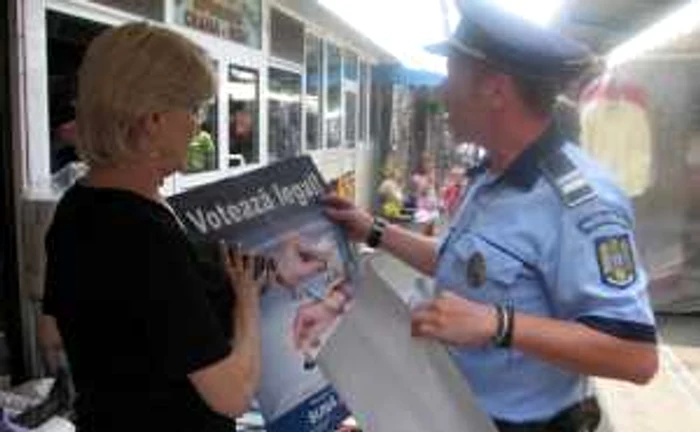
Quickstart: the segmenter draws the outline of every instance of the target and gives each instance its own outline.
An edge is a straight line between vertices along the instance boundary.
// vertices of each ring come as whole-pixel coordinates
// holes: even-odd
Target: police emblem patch
[[[632,247],[629,235],[619,235],[602,237],[596,240],[596,253],[602,283],[619,288],[625,288],[635,282],[637,274]]]
[[[469,259],[467,266],[467,277],[469,285],[473,288],[478,288],[482,286],[486,280],[486,264],[484,256],[479,252],[475,252]]]

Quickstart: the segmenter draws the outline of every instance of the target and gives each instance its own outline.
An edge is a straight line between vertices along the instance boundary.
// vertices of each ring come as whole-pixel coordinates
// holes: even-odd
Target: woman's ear
[[[139,152],[150,152],[153,148],[153,143],[157,141],[160,134],[163,129],[163,116],[159,113],[151,113],[140,117],[135,123],[130,130],[130,140],[137,145]]]
[[[139,123],[141,123],[142,131],[148,138],[152,138],[160,134],[163,126],[163,121],[164,119],[162,113],[150,113],[145,115]]]

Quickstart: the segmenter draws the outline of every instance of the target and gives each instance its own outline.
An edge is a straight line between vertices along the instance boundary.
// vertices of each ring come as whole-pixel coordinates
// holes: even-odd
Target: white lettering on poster
[[[196,207],[185,212],[185,218],[202,234],[217,231],[238,223],[253,219],[282,207],[295,206],[306,206],[325,192],[320,180],[313,172],[299,182],[282,186],[274,182],[270,186],[269,191],[265,188],[258,188],[254,194],[236,202],[216,202],[206,207]]]

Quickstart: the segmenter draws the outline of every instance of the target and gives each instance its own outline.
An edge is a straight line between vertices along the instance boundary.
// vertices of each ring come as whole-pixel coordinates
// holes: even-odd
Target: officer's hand
[[[351,202],[333,194],[324,197],[323,202],[326,213],[330,219],[344,228],[349,238],[354,241],[361,242],[366,240],[373,222],[372,216],[368,213],[358,208]]]
[[[412,333],[414,337],[421,337],[435,339],[448,344],[473,347],[487,345],[497,330],[497,318],[495,309],[491,306],[469,300],[448,292],[443,292],[438,298],[414,311],[412,319]]]

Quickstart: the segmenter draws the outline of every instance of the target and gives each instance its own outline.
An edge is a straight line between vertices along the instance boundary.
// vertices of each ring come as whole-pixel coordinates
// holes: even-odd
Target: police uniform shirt
[[[633,209],[624,194],[602,170],[574,144],[566,142],[553,125],[501,175],[485,172],[477,177],[451,227],[440,246],[436,280],[440,290],[450,290],[468,299],[489,304],[510,304],[520,313],[582,323],[605,333],[628,340],[655,342],[655,325],[647,293],[647,276],[642,268],[635,248]],[[452,354],[484,409],[494,418],[514,422],[523,422],[547,419],[588,396],[587,378],[513,349],[485,348],[451,348]]]

